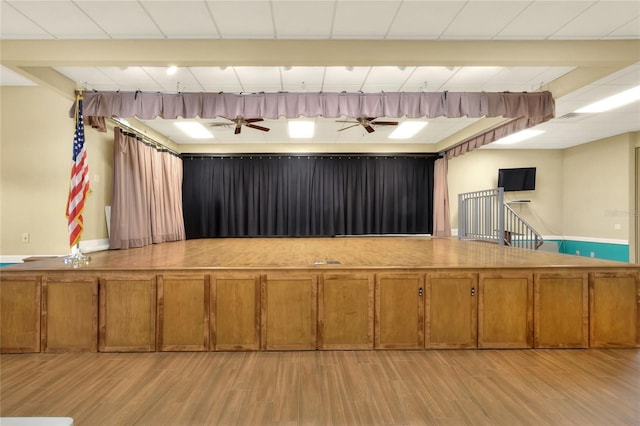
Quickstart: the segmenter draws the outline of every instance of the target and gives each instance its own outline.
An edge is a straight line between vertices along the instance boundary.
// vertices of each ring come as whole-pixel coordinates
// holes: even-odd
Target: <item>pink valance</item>
[[[322,93],[261,93],[243,94],[221,93],[173,93],[113,92],[84,92],[84,116],[153,119],[201,118],[232,117],[240,116],[276,119],[282,117],[291,118],[304,117],[381,117],[400,118],[470,117],[474,118],[487,117],[526,118],[532,122],[541,122],[553,118],[555,111],[555,101],[549,91],[532,93],[442,92]]]

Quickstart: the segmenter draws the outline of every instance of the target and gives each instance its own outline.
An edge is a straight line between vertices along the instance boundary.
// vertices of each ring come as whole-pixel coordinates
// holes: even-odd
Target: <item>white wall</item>
[[[65,211],[70,178],[74,120],[67,115],[73,101],[45,88],[37,87],[1,87],[0,121],[1,125],[0,134],[0,255],[63,255],[70,252]],[[112,180],[113,132],[111,127],[105,135],[87,127],[85,133],[87,144],[91,189],[85,206],[84,217],[85,229],[82,236],[82,241],[106,238],[107,234],[104,206],[109,204]],[[23,233],[30,233],[30,243],[23,243],[21,237]]]
[[[532,202],[525,204],[513,204],[512,208],[543,235],[562,235],[562,201],[563,155],[561,150],[507,150],[479,149],[450,160],[448,180],[451,211],[451,222],[452,228],[457,228],[457,197],[459,193],[496,188],[499,168],[536,167],[536,191],[505,192],[505,201],[509,201],[526,199]]]

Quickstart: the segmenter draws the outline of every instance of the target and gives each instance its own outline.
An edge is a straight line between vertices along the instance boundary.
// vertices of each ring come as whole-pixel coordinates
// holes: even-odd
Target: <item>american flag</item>
[[[77,94],[76,123],[73,145],[73,161],[66,215],[67,213],[70,244],[70,248],[79,243],[83,228],[83,213],[86,196],[89,190],[89,176],[85,143],[84,128],[82,106],[82,96]]]

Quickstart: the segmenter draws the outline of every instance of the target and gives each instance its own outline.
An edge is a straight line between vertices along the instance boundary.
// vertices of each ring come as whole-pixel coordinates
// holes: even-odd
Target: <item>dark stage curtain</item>
[[[183,155],[183,201],[185,228],[187,239],[217,237],[323,236],[379,234],[423,234],[432,232],[434,158],[415,157],[351,156],[275,156],[203,157],[191,156]]]

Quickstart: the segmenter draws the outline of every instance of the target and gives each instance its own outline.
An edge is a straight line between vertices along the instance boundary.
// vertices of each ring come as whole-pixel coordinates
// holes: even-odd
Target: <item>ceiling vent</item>
[[[592,114],[586,113],[580,113],[572,112],[559,117],[556,117],[553,121],[557,123],[568,122],[573,122],[578,121]]]

